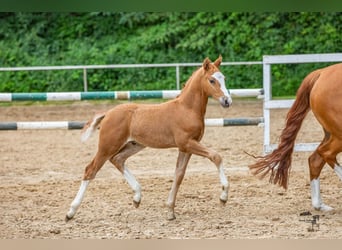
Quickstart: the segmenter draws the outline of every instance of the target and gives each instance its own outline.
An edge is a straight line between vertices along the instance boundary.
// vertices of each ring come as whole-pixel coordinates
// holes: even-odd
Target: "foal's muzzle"
[[[230,106],[231,106],[232,102],[232,100],[230,96],[223,96],[219,98],[220,103],[222,107],[227,108]]]

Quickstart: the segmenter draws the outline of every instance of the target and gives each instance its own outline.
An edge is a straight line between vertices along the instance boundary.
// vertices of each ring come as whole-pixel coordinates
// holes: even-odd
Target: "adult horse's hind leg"
[[[321,199],[320,192],[320,185],[319,176],[322,169],[325,163],[327,163],[333,168],[335,172],[339,177],[342,181],[342,167],[338,163],[336,158],[337,154],[342,151],[342,141],[331,135],[325,131],[325,135],[324,139],[313,154],[310,156],[309,160],[310,174],[311,186],[312,204],[315,209],[323,211],[329,211],[334,209],[324,204]]]
[[[329,140],[324,144],[320,145],[317,150],[318,150],[318,152],[330,167],[332,167],[341,180],[342,182],[342,169],[341,165],[337,162],[337,156],[341,151],[342,153],[342,138],[339,138],[335,136],[330,136]]]
[[[135,193],[134,197],[133,198],[133,203],[135,207],[139,207],[141,200],[141,187],[140,185],[134,176],[125,165],[125,161],[131,156],[137,153],[146,147],[134,141],[130,141],[114,156],[110,159],[110,161],[123,175],[128,183],[131,187]]]
[[[322,202],[320,191],[320,181],[319,177],[322,169],[324,166],[326,162],[321,156],[318,152],[318,149],[327,142],[330,136],[330,135],[326,130],[325,132],[325,136],[323,140],[318,147],[308,159],[310,174],[311,197],[312,205],[316,210],[327,211],[329,211],[333,209]]]
[[[169,209],[168,218],[170,220],[172,220],[176,218],[174,212],[176,197],[178,191],[184,177],[186,169],[187,166],[191,156],[191,154],[186,153],[179,151],[176,167],[175,172],[174,180],[168,198],[167,205]]]

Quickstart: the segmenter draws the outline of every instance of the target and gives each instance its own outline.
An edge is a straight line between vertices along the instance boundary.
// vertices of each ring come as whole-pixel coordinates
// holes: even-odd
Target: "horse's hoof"
[[[174,213],[169,213],[167,219],[167,220],[171,221],[176,219],[176,217]]]
[[[227,202],[228,198],[228,194],[226,193],[222,193],[220,197],[220,200],[221,204],[225,204]]]
[[[71,220],[73,218],[68,216],[68,215],[66,215],[65,220],[65,222],[67,222]]]
[[[326,212],[332,211],[335,210],[331,207],[322,203],[319,207],[314,207],[316,211],[317,210],[319,211]]]
[[[133,204],[135,208],[138,208],[140,204],[140,201],[138,202],[134,200],[133,199]]]
[[[224,205],[227,203],[227,199],[221,199],[220,197],[220,202],[223,206]]]

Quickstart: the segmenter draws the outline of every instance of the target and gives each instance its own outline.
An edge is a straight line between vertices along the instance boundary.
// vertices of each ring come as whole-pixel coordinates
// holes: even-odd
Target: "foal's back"
[[[101,124],[100,138],[109,137],[113,141],[120,141],[120,143],[124,143],[128,141],[134,141],[145,146],[155,148],[164,148],[177,147],[182,144],[184,139],[190,139],[200,140],[204,131],[204,120],[195,113],[183,107],[177,98],[161,104],[143,104],[131,103],[118,105],[107,112]]]

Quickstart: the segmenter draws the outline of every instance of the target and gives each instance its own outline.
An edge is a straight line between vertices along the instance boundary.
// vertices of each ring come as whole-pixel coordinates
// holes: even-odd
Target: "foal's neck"
[[[208,101],[208,96],[202,88],[200,80],[200,75],[199,77],[200,72],[195,72],[193,76],[189,79],[180,96],[179,97],[180,102],[188,108],[199,114],[200,116],[204,118]]]

